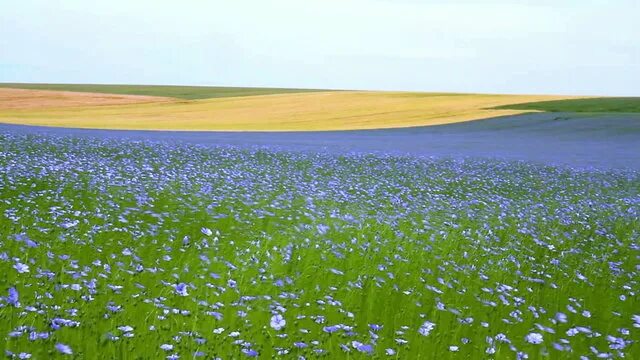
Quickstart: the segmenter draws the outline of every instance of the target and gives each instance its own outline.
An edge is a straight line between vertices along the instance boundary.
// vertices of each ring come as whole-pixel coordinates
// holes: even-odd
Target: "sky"
[[[402,0],[94,0],[0,0],[0,82],[104,83],[296,87],[310,88],[540,94],[615,95],[640,96],[640,0],[490,0],[486,1]]]

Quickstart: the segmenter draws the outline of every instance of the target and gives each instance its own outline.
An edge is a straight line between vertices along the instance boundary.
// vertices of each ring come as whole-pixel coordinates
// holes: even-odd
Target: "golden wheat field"
[[[0,112],[6,110],[29,110],[59,108],[90,106],[119,105],[139,103],[155,103],[169,101],[174,101],[174,99],[167,97],[153,96],[131,95],[85,92],[59,91],[5,88],[0,88]]]
[[[397,92],[333,91],[220,98],[197,100],[171,99],[164,97],[121,98],[115,105],[112,98],[99,93],[93,98],[90,93],[64,93],[64,102],[56,102],[51,90],[44,94],[31,90],[32,101],[23,97],[29,94],[21,92],[21,101],[29,106],[18,106],[7,98],[16,95],[4,90],[0,95],[0,123],[85,128],[152,130],[233,131],[288,131],[365,129],[407,127],[452,123],[528,112],[521,110],[496,110],[490,108],[498,106],[547,100],[556,100],[574,98],[569,96],[464,94]],[[110,100],[100,104],[100,97]],[[3,102],[13,106],[2,106]]]

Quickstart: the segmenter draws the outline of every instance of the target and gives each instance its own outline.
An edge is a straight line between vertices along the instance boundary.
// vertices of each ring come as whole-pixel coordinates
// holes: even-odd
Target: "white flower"
[[[450,346],[449,347],[449,351],[453,352],[457,352],[459,349],[459,347],[454,345]]]
[[[272,316],[270,321],[270,325],[274,330],[278,331],[285,327],[286,323],[286,321],[282,315],[281,314],[277,314]]]
[[[163,350],[166,351],[171,351],[173,349],[173,345],[169,344],[163,344],[159,347]]]
[[[525,340],[530,343],[533,344],[539,344],[543,342],[543,336],[542,334],[533,332],[534,333],[529,333],[529,334],[525,336]]]

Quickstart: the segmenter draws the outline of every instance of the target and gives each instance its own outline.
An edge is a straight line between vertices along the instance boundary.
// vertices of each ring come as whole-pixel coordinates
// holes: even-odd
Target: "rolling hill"
[[[228,131],[274,131],[345,130],[408,127],[443,124],[525,113],[536,110],[503,107],[514,107],[518,104],[553,100],[576,99],[568,96],[468,94],[359,91],[328,91],[292,89],[227,88],[199,87],[39,84],[3,84],[0,90],[0,122],[18,124],[86,128],[154,130]],[[26,99],[22,96],[24,106],[16,105],[15,95],[26,90],[12,90],[11,86],[28,87],[30,92]],[[120,97],[104,96],[111,91],[116,92]]]

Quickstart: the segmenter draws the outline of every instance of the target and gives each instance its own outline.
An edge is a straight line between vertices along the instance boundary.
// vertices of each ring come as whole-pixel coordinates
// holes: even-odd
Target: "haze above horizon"
[[[238,1],[191,1],[191,6],[165,1],[94,1],[62,0],[55,3],[41,0],[6,0],[0,7],[0,82],[169,84],[378,90],[435,91],[478,93],[564,94],[587,95],[638,96],[640,77],[640,29],[635,22],[640,6],[636,0],[604,1],[519,1],[493,0],[482,3],[467,1],[452,3],[448,1],[384,0]]]

